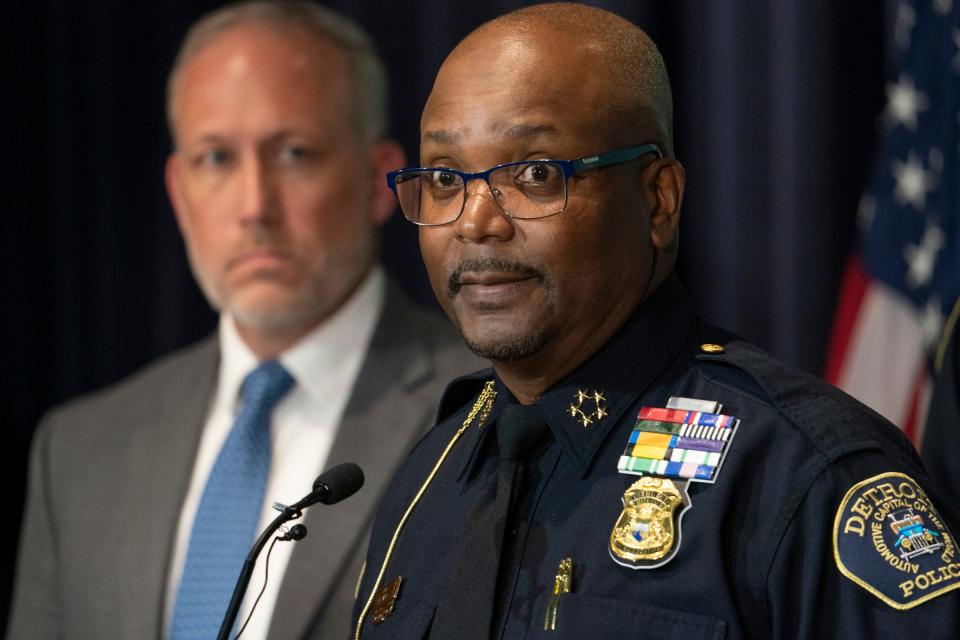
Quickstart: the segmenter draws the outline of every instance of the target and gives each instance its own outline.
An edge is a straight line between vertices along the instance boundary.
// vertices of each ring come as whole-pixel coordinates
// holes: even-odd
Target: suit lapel
[[[218,357],[217,340],[211,337],[185,356],[184,361],[163,387],[156,390],[155,402],[144,405],[156,408],[154,414],[140,419],[148,424],[130,425],[134,432],[131,451],[139,452],[136,460],[126,460],[125,464],[137,467],[124,476],[140,485],[128,494],[136,496],[135,504],[129,504],[124,538],[137,541],[117,554],[117,574],[123,581],[123,600],[130,604],[122,615],[131,619],[141,638],[144,629],[153,637],[161,637],[170,560],[182,503],[191,475],[187,470],[192,469],[201,432],[215,385]]]
[[[368,539],[359,535],[370,527],[375,508],[394,470],[433,421],[435,401],[424,383],[436,374],[429,349],[420,336],[417,319],[423,312],[413,307],[391,283],[388,287],[384,308],[334,441],[326,467],[349,461],[359,464],[365,473],[364,487],[348,500],[333,506],[316,505],[306,512],[304,522],[309,532],[307,538],[297,544],[282,583],[276,610],[285,612],[282,619],[273,618],[268,636],[270,640],[303,638],[316,615],[327,605],[341,607],[329,602],[348,581],[351,593]],[[348,603],[343,615],[350,615]]]

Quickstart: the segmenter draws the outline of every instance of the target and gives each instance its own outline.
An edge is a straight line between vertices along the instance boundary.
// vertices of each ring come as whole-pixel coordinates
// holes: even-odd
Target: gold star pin
[[[570,416],[578,420],[584,428],[608,415],[607,407],[602,404],[606,401],[602,391],[587,392],[579,388],[569,409]]]

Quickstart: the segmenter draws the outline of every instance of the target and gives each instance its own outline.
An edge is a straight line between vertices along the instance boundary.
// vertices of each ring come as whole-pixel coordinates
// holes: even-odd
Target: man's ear
[[[370,156],[370,165],[372,172],[371,214],[373,223],[379,226],[384,224],[393,214],[397,207],[396,200],[386,181],[386,172],[396,169],[403,168],[406,163],[405,152],[399,144],[392,140],[385,139],[372,145],[369,152]]]
[[[678,239],[678,227],[685,184],[685,171],[683,167],[676,159],[666,158],[654,163],[656,167],[656,173],[653,180],[653,187],[655,195],[655,203],[650,215],[650,226],[651,240],[654,247],[662,251],[672,250]]]
[[[185,221],[185,212],[186,208],[183,199],[182,188],[178,174],[177,165],[178,160],[175,152],[169,155],[165,163],[164,178],[166,188],[181,234],[184,232]]]

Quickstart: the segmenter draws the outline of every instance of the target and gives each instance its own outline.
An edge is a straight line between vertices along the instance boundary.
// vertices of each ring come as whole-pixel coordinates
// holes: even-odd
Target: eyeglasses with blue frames
[[[387,183],[396,196],[405,217],[416,225],[433,226],[448,224],[459,218],[466,204],[468,182],[477,179],[485,181],[498,205],[509,217],[521,219],[543,218],[561,213],[567,205],[567,184],[570,177],[599,168],[628,162],[650,153],[663,158],[660,148],[654,144],[645,144],[573,160],[531,160],[501,164],[481,172],[466,172],[443,167],[424,168],[420,167],[392,171],[387,174]]]

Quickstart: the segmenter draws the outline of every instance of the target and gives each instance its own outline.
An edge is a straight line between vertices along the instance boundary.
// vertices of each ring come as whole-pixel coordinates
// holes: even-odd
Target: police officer
[[[440,421],[396,475],[377,518],[355,609],[356,638],[806,638],[955,637],[960,619],[960,565],[952,511],[938,511],[936,496],[904,435],[865,407],[813,377],[790,369],[751,346],[699,321],[673,269],[685,175],[672,150],[671,95],[663,62],[654,44],[636,26],[608,12],[572,3],[523,8],[479,27],[454,49],[439,73],[421,119],[421,167],[393,172],[388,178],[408,219],[420,225],[421,247],[433,290],[474,351],[493,361],[493,370],[451,383],[441,404]]]

